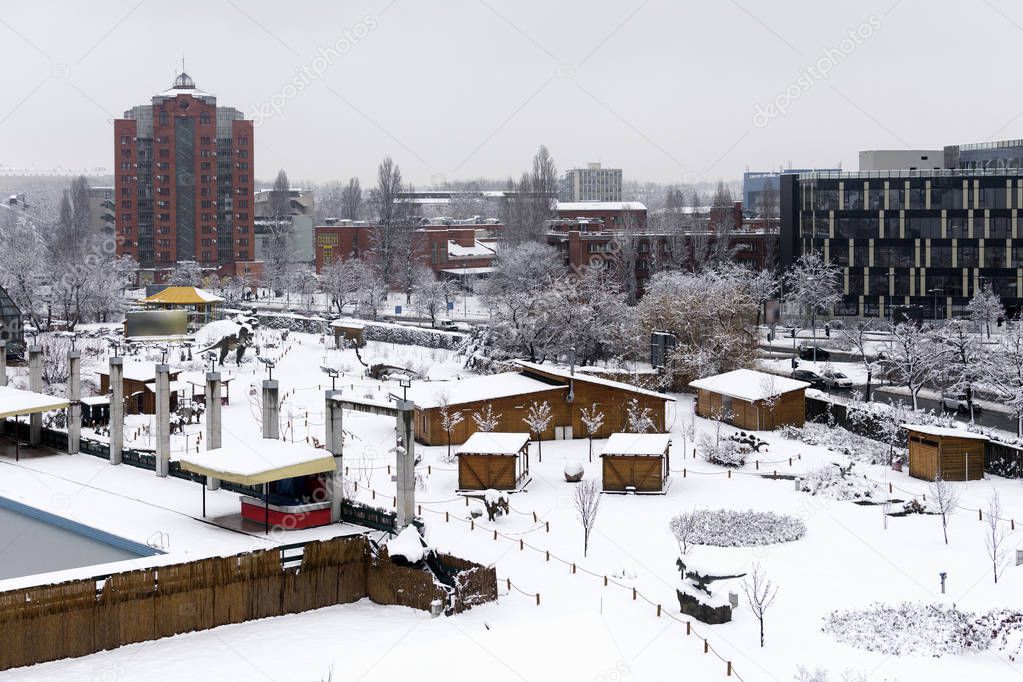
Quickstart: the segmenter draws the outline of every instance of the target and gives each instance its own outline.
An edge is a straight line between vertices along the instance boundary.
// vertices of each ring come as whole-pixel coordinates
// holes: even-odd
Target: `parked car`
[[[955,394],[951,395],[942,395],[942,404],[945,411],[951,412],[955,412],[963,414],[969,414],[970,410],[970,402],[966,394]],[[980,413],[983,409],[973,400],[973,411],[975,415]]]
[[[455,322],[448,318],[439,318],[437,324],[438,328],[449,331],[466,332],[471,331],[471,327],[469,324],[461,322]]]
[[[825,386],[829,388],[851,388],[853,385],[853,381],[842,372],[826,371],[821,373],[821,379]]]
[[[811,370],[800,370],[798,369],[793,371],[792,378],[810,383],[812,388],[826,388],[820,376]]]
[[[800,359],[809,360],[825,361],[829,360],[831,355],[830,352],[819,347],[804,345],[800,345],[798,348],[798,354]]]

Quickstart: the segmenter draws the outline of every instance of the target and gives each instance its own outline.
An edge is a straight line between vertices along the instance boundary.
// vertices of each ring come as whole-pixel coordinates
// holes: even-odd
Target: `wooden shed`
[[[661,434],[616,433],[611,435],[601,455],[603,492],[663,493],[668,479],[670,434]]]
[[[530,435],[526,433],[498,432],[476,432],[457,450],[458,468],[458,490],[518,490],[526,483],[529,471],[529,459],[528,448]]]
[[[156,414],[155,382],[156,378],[155,365],[146,363],[124,363],[123,390],[125,409],[125,414]],[[178,394],[184,392],[186,388],[177,380],[181,370],[171,370],[169,374],[170,386],[170,412],[176,412],[178,404]],[[100,382],[100,395],[107,395],[110,391],[109,371],[99,372]]]
[[[983,478],[985,463],[985,447],[988,437],[981,434],[969,432],[964,429],[910,424],[903,424],[902,427],[907,431],[909,456],[909,475],[915,478],[926,480],[933,480],[939,476],[944,480],[953,481],[978,480]]]
[[[331,321],[331,326],[334,336],[335,348],[341,348],[345,346],[360,348],[366,346],[365,333],[365,325],[357,320],[346,318]]]
[[[809,383],[777,375],[746,369],[740,369],[690,382],[690,386],[697,389],[696,414],[701,417],[721,420],[741,428],[752,430],[772,430],[782,425],[802,426],[805,421],[805,389],[809,387]]]

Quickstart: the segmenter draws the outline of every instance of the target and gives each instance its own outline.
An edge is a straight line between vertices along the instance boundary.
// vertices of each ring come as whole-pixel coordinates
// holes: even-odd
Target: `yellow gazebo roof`
[[[141,299],[138,303],[145,304],[186,305],[200,305],[223,302],[225,299],[200,288],[192,286],[171,286],[151,296]]]

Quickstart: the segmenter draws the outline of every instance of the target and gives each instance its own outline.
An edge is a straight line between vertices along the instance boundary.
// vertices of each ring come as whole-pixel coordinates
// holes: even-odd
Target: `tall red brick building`
[[[131,256],[139,262],[141,282],[161,282],[178,261],[195,261],[205,270],[225,276],[242,275],[258,278],[261,264],[254,261],[254,185],[253,124],[237,109],[217,105],[216,97],[197,88],[187,73],[180,73],[171,88],[152,97],[151,104],[134,106],[114,122],[116,232],[117,254]]]

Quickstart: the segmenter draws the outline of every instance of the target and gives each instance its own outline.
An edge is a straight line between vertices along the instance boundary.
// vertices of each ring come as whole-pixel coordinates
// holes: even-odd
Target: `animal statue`
[[[253,338],[249,331],[248,327],[242,326],[237,333],[230,334],[223,337],[216,343],[200,351],[201,353],[215,349],[219,349],[219,357],[218,364],[222,366],[229,352],[233,349],[236,353],[236,364],[241,365],[246,349],[253,344]]]

